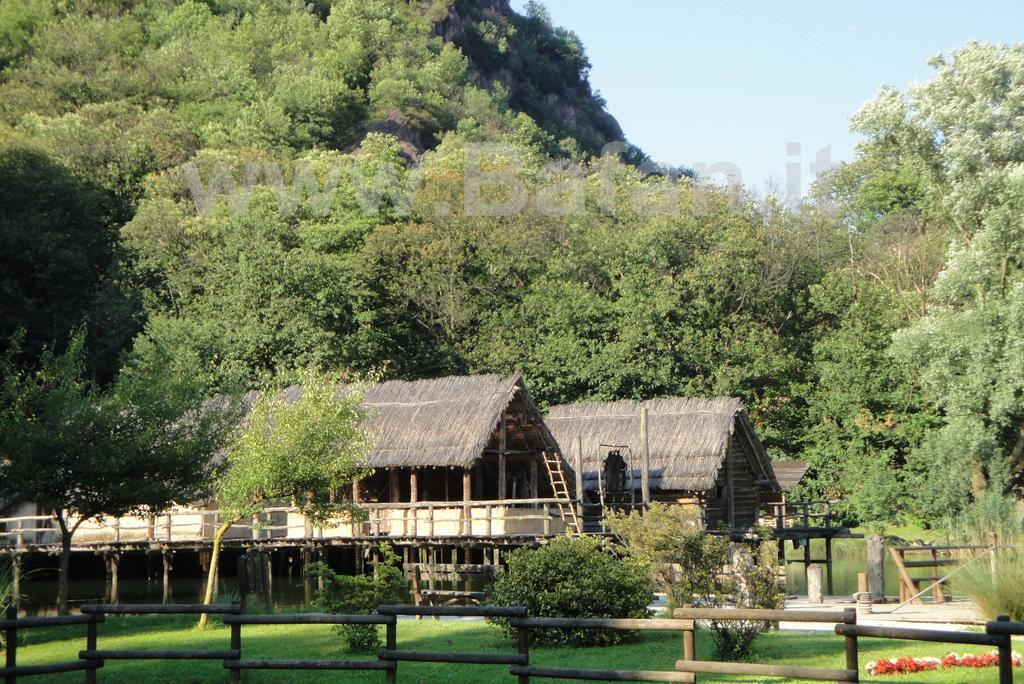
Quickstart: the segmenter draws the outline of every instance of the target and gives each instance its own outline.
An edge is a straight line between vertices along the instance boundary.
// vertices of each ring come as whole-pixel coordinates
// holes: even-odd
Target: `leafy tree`
[[[363,395],[353,386],[339,391],[340,375],[307,370],[301,374],[301,385],[286,392],[279,385],[256,398],[245,420],[228,444],[223,469],[215,484],[215,496],[219,509],[221,522],[215,532],[204,602],[213,602],[222,539],[233,525],[260,512],[268,505],[279,502],[292,502],[313,521],[322,521],[345,512],[352,516],[351,508],[333,505],[334,494],[365,475],[362,462],[369,448],[369,436],[363,426],[360,404]],[[199,624],[206,625],[205,613]]]
[[[213,455],[226,435],[230,410],[205,411],[201,384],[191,375],[175,368],[166,356],[151,354],[152,365],[127,367],[106,391],[87,378],[84,365],[85,335],[76,332],[63,354],[45,350],[35,371],[22,371],[11,352],[3,359],[0,410],[0,494],[6,498],[33,501],[52,511],[60,528],[61,544],[58,607],[62,614],[67,613],[69,568],[73,535],[85,520],[135,513],[157,513],[173,503],[199,500],[208,489]]]

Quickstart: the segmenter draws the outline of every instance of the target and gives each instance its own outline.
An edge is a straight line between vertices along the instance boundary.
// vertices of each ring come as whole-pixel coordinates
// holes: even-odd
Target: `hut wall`
[[[732,435],[728,453],[725,461],[717,473],[715,486],[706,493],[707,501],[705,511],[708,528],[718,527],[719,523],[729,524],[730,477],[732,482],[731,495],[733,514],[733,528],[747,528],[757,524],[761,498],[761,488],[756,484],[757,477],[751,462],[752,456],[747,451],[738,430]]]

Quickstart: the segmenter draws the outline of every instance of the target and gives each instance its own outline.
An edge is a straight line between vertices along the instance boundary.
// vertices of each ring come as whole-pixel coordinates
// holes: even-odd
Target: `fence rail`
[[[531,617],[523,606],[426,606],[394,605],[380,606],[374,614],[350,615],[311,613],[264,615],[238,615],[238,604],[200,605],[84,605],[82,615],[39,618],[4,618],[0,623],[6,634],[6,666],[0,670],[6,684],[14,684],[19,677],[85,670],[86,682],[95,682],[97,670],[104,667],[106,660],[128,659],[221,660],[231,682],[239,682],[242,670],[351,670],[383,672],[387,682],[396,682],[399,662],[408,661],[466,664],[506,665],[521,684],[528,684],[531,677],[616,681],[667,682],[696,682],[699,673],[800,678],[849,682],[859,682],[858,638],[867,638],[954,643],[995,647],[999,653],[999,684],[1012,684],[1011,635],[1024,635],[1024,625],[1004,618],[987,623],[984,633],[857,625],[855,610],[829,611],[678,608],[670,619],[628,619]],[[695,658],[694,633],[697,622],[741,620],[835,623],[834,632],[844,638],[846,667],[838,669],[782,664],[700,661]],[[532,629],[566,629],[657,630],[682,632],[683,658],[675,662],[674,670],[605,670],[537,665],[530,662],[530,635]],[[386,632],[385,648],[378,651],[376,659],[356,660],[312,660],[248,659],[243,657],[242,633],[244,625],[296,625],[300,624],[337,624],[384,625]],[[166,614],[197,614],[219,613],[230,630],[230,647],[223,650],[102,650],[97,648],[98,626],[109,615]],[[422,652],[399,648],[397,640],[398,617],[415,615],[505,617],[518,633],[515,653]],[[75,661],[26,666],[17,666],[17,630],[67,625],[86,625],[86,647]]]

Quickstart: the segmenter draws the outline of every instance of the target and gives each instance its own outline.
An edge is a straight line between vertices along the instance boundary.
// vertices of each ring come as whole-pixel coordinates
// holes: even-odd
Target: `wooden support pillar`
[[[471,468],[463,468],[462,477],[462,495],[463,501],[468,503],[472,501],[472,475]],[[467,505],[463,507],[463,516],[462,535],[467,536],[472,536],[472,511],[471,506]]]
[[[119,603],[119,564],[120,556],[117,552],[108,554],[107,559],[110,577],[110,603]]]
[[[529,487],[530,491],[529,496],[531,498],[539,498],[540,496],[538,489],[539,485],[538,470],[538,460],[536,456],[531,456],[529,463]]]
[[[825,570],[826,574],[826,588],[828,596],[834,595],[833,584],[833,567],[832,538],[831,536],[827,536],[824,541],[825,543],[825,556],[826,566]]]
[[[867,541],[867,581],[872,603],[885,603],[884,579],[884,547],[882,538],[878,535],[871,535]]]
[[[803,562],[805,578],[805,583],[809,583],[808,571],[812,561],[811,549],[812,541],[809,537],[802,540],[804,544],[803,551],[804,560]],[[731,526],[731,520],[730,522],[730,528]]]
[[[155,516],[152,512],[147,515],[146,531],[146,535],[147,541],[155,541]]]
[[[410,470],[410,502],[415,503],[419,501],[418,471],[417,467],[412,467]]]
[[[574,440],[574,454],[575,486],[578,514],[582,526],[584,515],[583,464],[582,440],[581,435],[577,434]]]
[[[11,569],[12,573],[11,582],[11,602],[14,612],[15,618],[19,615],[22,591],[21,590],[21,571],[22,559],[20,553],[16,553],[11,556]]]
[[[389,477],[389,498],[391,503],[397,503],[401,501],[401,491],[399,469],[396,467],[388,467]]]
[[[640,441],[641,473],[641,481],[642,501],[645,506],[649,506],[650,502],[650,485],[649,474],[650,468],[649,451],[648,428],[648,411],[646,407],[640,407]]]
[[[356,481],[352,482],[352,501],[356,504],[360,503],[360,483],[357,479]]]
[[[312,605],[313,597],[313,579],[308,573],[308,569],[313,561],[313,555],[312,550],[308,547],[302,548],[302,570],[303,580],[304,602],[306,606]]]
[[[162,553],[163,568],[162,595],[162,602],[166,604],[170,603],[171,596],[170,585],[170,574],[172,570],[173,556],[173,552],[164,549]]]
[[[506,461],[507,433],[507,425],[506,414],[503,412],[500,420],[499,431],[498,464],[498,494],[497,498],[500,500],[507,498],[507,466]]]

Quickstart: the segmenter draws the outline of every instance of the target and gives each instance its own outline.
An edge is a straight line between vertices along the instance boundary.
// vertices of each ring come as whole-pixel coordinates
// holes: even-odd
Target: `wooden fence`
[[[403,661],[481,665],[507,665],[520,684],[528,684],[531,677],[653,682],[696,682],[699,673],[784,677],[849,682],[859,682],[858,639],[862,637],[991,646],[999,651],[999,684],[1012,684],[1011,635],[1024,635],[1024,624],[1011,622],[1004,618],[987,623],[985,633],[977,633],[858,625],[855,610],[830,611],[681,608],[669,619],[625,619],[530,617],[524,607],[482,606],[428,606],[396,605],[380,606],[373,615],[306,614],[239,615],[237,604],[215,605],[89,605],[82,608],[84,614],[63,617],[8,619],[0,621],[6,633],[7,653],[6,667],[0,670],[6,684],[14,684],[19,677],[83,670],[87,682],[95,682],[97,672],[107,660],[128,659],[221,660],[231,682],[239,682],[244,669],[352,670],[382,671],[390,684],[397,680],[398,664]],[[696,661],[695,628],[702,621],[746,621],[835,623],[834,632],[843,638],[847,667],[839,669],[774,664]],[[681,634],[683,657],[675,663],[675,670],[606,670],[539,666],[530,662],[530,631],[536,629],[677,631]],[[296,625],[301,624],[349,624],[382,625],[386,628],[385,648],[378,651],[376,660],[267,660],[243,658],[243,626],[248,625]],[[99,650],[97,628],[107,614],[197,614],[205,612],[224,615],[223,621],[230,626],[230,646],[223,650]],[[515,653],[469,653],[404,650],[397,646],[398,616],[487,617],[506,618],[517,631],[517,645]],[[18,629],[81,624],[87,625],[86,646],[77,661],[18,667],[16,662]]]
[[[960,565],[978,560],[979,554],[987,554],[993,563],[999,548],[997,536],[993,533],[989,533],[989,543],[984,545],[911,545],[889,547],[899,578],[900,605],[911,602],[922,603],[921,597],[930,591],[934,602],[940,603],[946,600],[941,586],[953,573],[942,572],[941,568],[952,565]],[[910,574],[922,568],[929,573],[924,576]],[[920,584],[927,584],[922,591]]]
[[[859,682],[858,665],[858,646],[856,636],[847,636],[844,640],[846,667],[841,669],[785,665],[707,661],[696,661],[692,635],[684,641],[684,657],[676,663],[676,670],[689,673],[729,674],[784,677],[845,682]],[[710,621],[727,622],[732,621],[830,623],[840,626],[856,626],[856,610],[851,608],[840,611],[806,611],[755,609],[727,609],[681,608],[674,611],[674,617],[693,621]]]

